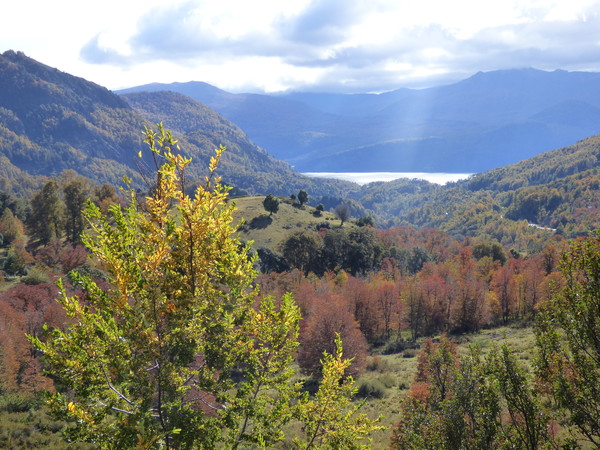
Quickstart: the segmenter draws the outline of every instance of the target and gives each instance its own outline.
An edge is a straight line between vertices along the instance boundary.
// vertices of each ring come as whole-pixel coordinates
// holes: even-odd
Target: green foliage
[[[386,390],[384,385],[378,380],[370,380],[361,382],[357,390],[356,396],[360,398],[375,398],[379,399],[384,398],[386,394]]]
[[[306,203],[308,202],[308,198],[309,198],[308,194],[305,190],[301,189],[298,193],[297,198],[301,206]]]
[[[576,241],[564,256],[560,266],[567,280],[563,288],[556,287],[552,298],[542,306],[536,325],[536,339],[538,350],[536,365],[537,371],[557,405],[564,414],[564,423],[576,429],[590,442],[596,446],[600,445],[600,232],[596,231],[594,235],[584,240]]]
[[[33,235],[39,242],[44,245],[48,244],[52,239],[62,237],[64,226],[64,204],[59,195],[59,186],[55,181],[51,180],[45,184],[43,188],[32,198],[32,208],[33,212],[30,218],[29,223]]]
[[[27,271],[27,266],[26,262],[20,254],[16,252],[12,249],[10,249],[6,258],[3,265],[3,270],[6,274],[16,276],[26,275]]]
[[[271,194],[268,194],[263,201],[263,205],[266,211],[271,215],[278,212],[279,208],[279,199]]]
[[[518,443],[519,447],[534,450],[540,448],[548,447],[552,440],[549,429],[549,418],[542,409],[540,394],[528,380],[525,371],[519,366],[511,349],[508,345],[504,345],[499,348],[494,347],[487,360],[493,377],[498,384],[499,392],[504,399],[511,419],[510,425],[504,425],[504,430],[507,440]]]
[[[48,409],[40,405],[39,399],[30,395],[12,394],[0,395],[0,448],[7,449],[36,448],[67,449],[89,449],[94,448],[91,444],[75,443],[68,443],[61,439],[60,433],[67,425],[64,421],[56,420],[50,417]]]
[[[316,240],[312,235],[305,232],[296,232],[290,236],[283,242],[281,247],[283,256],[289,266],[297,268],[307,274],[310,272],[318,272],[318,244]]]
[[[325,233],[321,239],[313,233],[297,232],[287,237],[281,244],[281,252],[289,267],[299,269],[306,274],[310,272],[320,275],[327,271],[338,272],[342,270],[354,275],[369,273],[379,268],[383,255],[383,249],[372,228],[332,229],[327,221],[316,225],[317,230]]]
[[[506,263],[507,258],[505,253],[502,247],[499,243],[495,242],[481,242],[473,246],[473,257],[478,260],[484,257],[489,257],[493,260],[498,262],[503,265]]]
[[[470,347],[467,353],[459,357],[454,346],[443,336],[439,344],[433,344],[430,340],[425,344],[419,359],[419,368],[415,383],[408,394],[403,406],[402,417],[392,439],[392,448],[415,449],[521,448],[525,449],[554,448],[557,444],[549,433],[549,419],[542,411],[538,394],[517,363],[508,346],[494,347],[485,359],[478,348]]]
[[[361,227],[366,226],[374,226],[374,221],[372,217],[370,216],[365,216],[358,218],[355,222],[357,226]]]
[[[18,218],[14,216],[13,212],[8,208],[6,208],[0,217],[0,233],[2,236],[2,240],[0,243],[0,247],[9,245],[18,238],[24,235],[23,224]]]
[[[81,235],[84,230],[85,221],[82,212],[86,201],[90,198],[90,194],[81,180],[75,179],[69,182],[63,189],[65,200],[65,230],[67,238],[73,245],[79,244],[81,239]],[[108,194],[100,192],[106,196]]]
[[[257,249],[257,254],[258,256],[260,269],[262,273],[283,272],[289,270],[289,267],[284,257],[280,254],[268,248],[261,247]]]
[[[34,266],[33,268],[28,271],[27,276],[21,279],[21,282],[27,285],[36,285],[46,283],[50,283],[50,277],[48,273],[44,270],[38,266]]]
[[[361,405],[352,405],[351,400],[356,391],[352,377],[344,377],[344,373],[352,361],[343,359],[342,342],[338,335],[335,341],[336,350],[334,354],[324,352],[322,361],[323,369],[323,378],[313,401],[306,397],[299,402],[297,413],[298,419],[305,424],[302,428],[305,437],[295,439],[295,446],[300,449],[322,448],[339,449],[365,449],[370,447],[359,443],[373,432],[383,427],[377,425],[379,419],[371,420],[363,414],[356,414]]]
[[[353,388],[351,381],[339,385],[339,367],[346,367],[340,348],[335,358],[327,359],[323,372],[327,382],[314,400],[303,397],[298,403],[299,385],[291,381],[294,372],[291,365],[297,345],[299,310],[289,294],[278,301],[260,297],[254,283],[253,259],[234,236],[231,220],[233,206],[226,203],[227,192],[213,176],[223,148],[211,159],[205,185],[198,188],[193,199],[183,192],[183,173],[190,160],[173,153],[177,142],[159,124],[158,131],[146,129],[146,139],[157,164],[156,186],[151,197],[139,199],[132,190],[128,207],[111,206],[108,216],[90,201],[85,213],[91,229],[82,240],[108,271],[108,288],[102,288],[86,275],[73,275],[74,282],[85,292],[85,297],[69,296],[62,285],[60,302],[71,319],[66,329],[53,329],[44,340],[30,335],[31,342],[43,353],[47,370],[65,390],[50,397],[50,405],[57,416],[73,423],[68,439],[109,443],[117,448],[149,447],[267,447],[282,439],[285,426],[294,416],[305,422],[312,441],[326,437],[339,440],[357,430],[367,430],[352,414],[341,415],[342,393]],[[323,408],[324,414],[313,427],[314,419],[305,411]]]

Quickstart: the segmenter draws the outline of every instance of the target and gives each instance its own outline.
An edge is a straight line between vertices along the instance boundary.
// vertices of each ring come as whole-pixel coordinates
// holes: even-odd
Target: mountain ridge
[[[138,151],[146,147],[142,140],[144,127],[163,121],[168,129],[171,122],[178,130],[174,133],[176,138],[181,139],[183,152],[193,157],[189,175],[199,182],[203,179],[213,149],[223,144],[230,145],[218,170],[224,181],[241,189],[263,194],[270,192],[288,195],[298,189],[310,189],[316,195],[334,194],[339,196],[357,187],[350,183],[334,180],[319,180],[306,177],[293,171],[289,164],[277,160],[249,140],[239,128],[216,112],[188,97],[175,97],[159,93],[143,96],[144,102],[139,101],[135,110],[124,96],[119,96],[105,88],[37,62],[20,52],[8,51],[0,56],[0,155],[10,162],[2,172],[8,176],[24,172],[34,177],[50,177],[59,175],[63,170],[76,168],[79,173],[98,182],[120,185],[123,175],[132,178],[136,187],[145,186],[138,170],[141,165],[151,163],[150,159],[138,160]]]
[[[205,95],[206,85],[202,85],[203,91],[194,91],[194,85],[185,83],[139,86],[117,93],[148,89],[181,91],[220,112],[242,128],[252,140],[278,158],[288,161],[301,171],[350,172],[378,171],[419,172],[427,171],[448,172],[481,172],[528,158],[544,151],[569,145],[578,140],[600,132],[600,124],[590,120],[572,120],[572,114],[559,114],[562,105],[578,103],[580,111],[594,111],[600,108],[600,74],[589,72],[543,71],[529,68],[478,73],[457,83],[420,90],[400,89],[379,94],[284,93],[275,95],[219,93],[219,97]],[[369,155],[364,155],[360,149],[371,148]],[[555,114],[547,115],[554,108]]]

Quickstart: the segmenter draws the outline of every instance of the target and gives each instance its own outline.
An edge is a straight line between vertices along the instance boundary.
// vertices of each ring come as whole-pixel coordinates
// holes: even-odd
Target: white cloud
[[[275,0],[194,0],[167,2],[156,0],[85,2],[70,0],[44,1],[23,0],[2,6],[6,19],[0,32],[0,50],[20,50],[40,61],[114,89],[156,81],[164,82],[198,80],[233,90],[277,90],[295,88],[318,90],[377,91],[406,86],[425,86],[458,79],[478,71],[529,66],[543,69],[600,70],[599,2],[590,0],[506,0],[502,1],[458,0],[451,2],[440,0],[301,0],[290,2]]]

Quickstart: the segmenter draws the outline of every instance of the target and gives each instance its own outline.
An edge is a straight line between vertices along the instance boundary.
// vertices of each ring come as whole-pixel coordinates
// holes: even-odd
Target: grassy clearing
[[[239,226],[243,218],[244,224],[239,230],[239,237],[243,242],[254,241],[253,248],[257,249],[262,247],[276,250],[279,244],[292,233],[298,231],[316,231],[316,226],[323,222],[329,223],[331,228],[340,227],[340,221],[334,213],[325,211],[319,214],[315,208],[307,205],[299,206],[299,204],[292,205],[291,200],[280,198],[279,212],[271,215],[264,210],[263,203],[265,196],[256,196],[254,197],[242,197],[233,199],[238,210],[234,211],[234,224]],[[345,223],[344,228],[356,227],[350,223]]]

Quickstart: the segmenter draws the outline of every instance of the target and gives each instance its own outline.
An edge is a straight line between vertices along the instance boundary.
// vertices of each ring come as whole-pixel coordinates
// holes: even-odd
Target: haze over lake
[[[454,182],[459,180],[466,179],[472,175],[471,173],[441,173],[411,172],[344,172],[307,172],[302,174],[310,177],[323,178],[331,178],[349,181],[362,185],[373,182],[382,181],[386,182],[401,178],[416,179],[421,179],[433,183],[443,185],[449,182]]]

